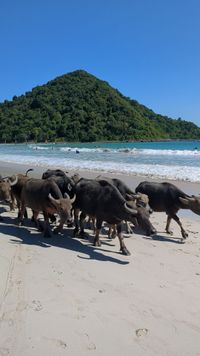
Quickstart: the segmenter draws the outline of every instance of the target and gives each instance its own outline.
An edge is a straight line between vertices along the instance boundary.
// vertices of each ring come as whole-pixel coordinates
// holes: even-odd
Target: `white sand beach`
[[[181,233],[177,224],[172,222],[173,237],[165,234],[166,215],[162,213],[153,213],[151,219],[158,232],[153,238],[136,233],[126,237],[125,242],[132,256],[124,256],[119,253],[119,239],[110,240],[101,232],[102,247],[92,246],[93,236],[91,230],[89,240],[73,238],[73,229],[65,228],[62,234],[46,239],[35,228],[30,221],[26,221],[24,226],[16,226],[17,211],[11,213],[7,207],[0,205],[4,220],[0,224],[0,355],[25,356],[45,355],[52,356],[58,355],[83,356],[88,355],[103,356],[144,356],[179,356],[196,356],[200,354],[200,217],[186,211],[179,215],[189,236],[184,244],[180,243]],[[0,165],[2,175],[24,172],[30,167],[4,164]],[[200,184],[177,182],[175,183],[188,194],[200,194]],[[144,177],[123,176],[124,181],[133,189]],[[45,168],[38,167],[29,176],[40,176]],[[97,176],[97,173],[80,172],[85,177]]]

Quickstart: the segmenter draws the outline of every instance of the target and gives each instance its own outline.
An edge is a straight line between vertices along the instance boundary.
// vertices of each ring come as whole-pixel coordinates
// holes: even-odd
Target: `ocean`
[[[39,144],[0,144],[0,161],[14,163],[28,164],[30,167],[39,166],[59,167],[68,170],[88,170],[117,173],[131,174],[154,178],[181,180],[195,182],[200,182],[200,141],[168,141],[166,142],[129,142],[107,143],[85,143]]]

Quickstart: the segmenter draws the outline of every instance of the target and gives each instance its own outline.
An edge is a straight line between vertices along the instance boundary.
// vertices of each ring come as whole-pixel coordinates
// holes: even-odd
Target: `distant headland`
[[[43,85],[35,87],[30,91],[18,97],[14,96],[12,101],[5,100],[0,106],[0,143],[25,142],[81,142],[114,141],[154,141],[188,139],[200,139],[200,128],[191,122],[180,119],[176,120],[155,113],[150,109],[123,95],[116,89],[112,88],[108,83],[99,79],[83,70],[78,70],[59,77]]]

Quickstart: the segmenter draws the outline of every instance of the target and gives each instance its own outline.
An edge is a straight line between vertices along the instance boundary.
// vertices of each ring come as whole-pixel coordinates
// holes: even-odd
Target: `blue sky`
[[[43,84],[60,75],[79,69],[83,69],[104,80],[127,96],[140,102],[158,113],[174,118],[180,117],[193,122],[200,126],[200,0],[194,0],[97,0],[53,0],[1,0],[0,7],[0,101],[11,99],[15,95],[20,95],[30,90],[37,85]]]

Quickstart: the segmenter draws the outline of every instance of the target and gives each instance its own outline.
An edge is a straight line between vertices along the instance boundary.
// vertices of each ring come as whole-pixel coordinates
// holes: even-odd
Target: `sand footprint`
[[[38,300],[33,300],[31,306],[31,308],[35,311],[40,311],[44,308],[43,307],[40,301]]]

